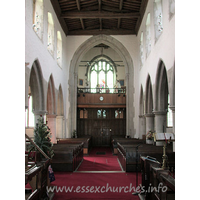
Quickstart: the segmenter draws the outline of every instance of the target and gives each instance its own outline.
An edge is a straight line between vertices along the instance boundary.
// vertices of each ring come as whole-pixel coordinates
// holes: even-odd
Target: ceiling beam
[[[135,31],[133,30],[117,29],[106,29],[98,30],[100,29],[92,30],[88,30],[84,29],[86,30],[79,30],[69,31],[69,34],[67,35],[97,35],[101,34],[114,35],[135,35]]]
[[[76,0],[77,7],[79,11],[81,10],[80,1],[81,0]],[[80,22],[81,22],[82,29],[85,29],[84,22],[82,18],[80,18]]]
[[[131,13],[117,13],[101,11],[90,11],[86,12],[82,11],[74,12],[70,11],[72,12],[68,12],[64,14],[61,14],[60,18],[68,18],[72,19],[81,18],[85,19],[100,18],[108,19],[109,18],[138,18],[140,17],[140,13],[139,12]]]
[[[123,0],[120,0],[119,10],[121,11],[123,6]],[[117,26],[119,30],[121,23],[121,18],[119,18],[118,21],[118,26]]]
[[[99,7],[99,11],[101,11],[101,4],[102,4],[101,0],[98,0]]]
[[[61,12],[60,6],[58,2],[58,1],[51,0],[51,3],[53,7],[59,21],[62,28],[65,33],[66,37],[68,34],[68,28],[66,24],[64,19],[62,18],[60,18]]]
[[[137,21],[135,28],[136,35],[138,35],[139,30],[142,22],[142,20],[144,16],[144,14],[146,10],[147,5],[149,0],[142,0],[141,6],[140,9],[140,16]]]

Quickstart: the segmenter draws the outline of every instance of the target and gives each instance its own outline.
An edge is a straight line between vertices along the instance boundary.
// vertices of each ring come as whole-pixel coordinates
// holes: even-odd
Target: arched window
[[[54,49],[54,24],[52,15],[49,11],[48,14],[48,42],[47,47],[50,53],[53,55]]]
[[[59,31],[57,31],[57,62],[60,67],[62,67],[62,41],[61,32]]]
[[[144,61],[144,57],[143,53],[144,47],[143,36],[143,32],[141,33],[140,44],[140,57],[141,67],[143,65]]]
[[[151,28],[150,24],[151,26],[150,21],[150,13],[148,13],[146,23],[146,57],[148,57],[148,56],[151,51],[151,29],[149,28]]]
[[[171,18],[175,13],[175,0],[169,0],[169,14]]]
[[[43,27],[43,0],[33,0],[33,30],[36,32],[40,39],[42,39]]]
[[[162,14],[162,0],[155,0],[154,5],[154,19],[155,35],[155,36],[156,41],[161,34],[163,30],[162,17],[163,19]]]
[[[110,92],[113,92],[114,82],[115,67],[113,62],[110,60],[104,57],[100,57],[91,62],[91,66],[90,68],[88,80],[90,80],[90,84],[91,88],[97,88],[95,87],[102,88],[110,88]],[[96,89],[92,89],[91,93],[92,92],[96,92]]]

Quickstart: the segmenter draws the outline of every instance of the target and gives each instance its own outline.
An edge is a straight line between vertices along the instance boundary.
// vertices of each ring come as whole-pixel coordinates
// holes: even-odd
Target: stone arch
[[[57,115],[62,116],[64,116],[64,110],[63,95],[62,87],[60,84],[59,88],[57,102]]]
[[[152,114],[153,112],[153,98],[152,85],[151,78],[149,74],[148,75],[146,83],[146,87],[145,100],[145,113],[148,114]]]
[[[56,104],[55,95],[55,91],[54,82],[52,74],[51,73],[48,84],[47,97],[47,109],[48,115],[52,115],[56,114]]]
[[[56,124],[56,137],[57,139],[64,138],[64,113],[63,92],[61,84],[59,87],[57,101],[57,109]]]
[[[143,88],[141,85],[140,94],[140,107],[139,105],[140,112],[139,110],[140,115],[144,115],[145,110],[144,109],[144,99]]]
[[[164,63],[161,59],[158,64],[157,72],[156,76],[155,87],[155,112],[154,110],[155,118],[155,131],[158,132],[166,132],[167,122],[168,101],[168,96],[169,92],[168,85],[168,80],[166,68]]]
[[[154,121],[153,104],[153,99],[152,84],[150,75],[148,73],[148,75],[146,83],[145,101],[145,111],[146,115],[145,113],[146,121],[146,133],[151,130],[152,131],[154,131]]]
[[[168,106],[168,82],[167,73],[164,62],[161,60],[160,59],[157,71],[155,86],[155,111],[166,111],[166,110]]]
[[[56,143],[56,106],[55,89],[53,75],[51,74],[48,82],[47,97],[47,120],[48,126],[50,129],[52,136],[51,141],[53,142],[51,143]]]
[[[33,112],[36,114],[44,114],[45,112],[45,107],[44,94],[43,81],[43,77],[41,67],[39,62],[37,58],[33,63],[30,74],[29,84],[31,92],[33,99]]]
[[[142,138],[144,134],[145,135],[146,133],[146,123],[144,115],[145,111],[144,102],[144,94],[142,84],[141,86],[140,93],[139,108],[139,135],[140,133],[139,137]]]
[[[134,78],[133,74],[134,70],[132,59],[129,53],[125,47],[124,48],[123,44],[116,39],[111,36],[105,35],[98,35],[92,37],[87,40],[82,44],[79,47],[74,54],[70,64],[69,77],[69,98],[70,106],[69,121],[70,127],[68,127],[69,131],[68,130],[69,134],[73,131],[72,130],[76,129],[77,102],[77,83],[78,65],[81,60],[86,53],[92,48],[97,45],[102,43],[109,46],[117,52],[120,56],[124,63],[125,67],[125,72],[126,76],[125,78],[127,89],[126,108],[127,106],[126,119],[127,119],[126,126],[126,132],[133,137],[136,131],[135,130],[133,120],[134,114],[133,101],[134,103],[133,93],[134,89],[133,88]]]

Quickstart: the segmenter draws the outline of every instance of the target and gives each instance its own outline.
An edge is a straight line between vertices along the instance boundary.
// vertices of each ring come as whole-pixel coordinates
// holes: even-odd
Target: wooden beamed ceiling
[[[52,5],[54,9],[60,23],[66,35],[96,35],[100,34],[115,35],[137,35],[143,17],[147,6],[148,0],[51,0]]]

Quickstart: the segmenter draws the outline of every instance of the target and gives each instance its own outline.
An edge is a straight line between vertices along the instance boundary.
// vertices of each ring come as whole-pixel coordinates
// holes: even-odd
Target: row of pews
[[[168,169],[164,169],[161,167],[161,163],[156,160],[148,159],[150,158],[142,156],[140,157],[141,163],[142,184],[140,185],[141,191],[138,195],[141,200],[175,200],[175,177],[174,173],[171,173]]]
[[[61,139],[57,141],[57,144],[54,144],[53,148],[54,152],[54,156],[52,159],[51,164],[54,171],[68,171],[72,172],[76,170],[82,161],[83,159],[83,155],[87,155],[91,147],[91,137],[84,137],[82,138],[73,138]]]
[[[118,155],[118,159],[124,171],[129,172],[135,172],[137,168],[140,172],[141,168],[140,156],[149,156],[155,158],[160,162],[162,163],[163,150],[163,146],[157,146],[150,144],[146,144],[146,142],[147,141],[133,138],[122,138],[118,137],[116,138],[112,138],[112,141],[111,146],[113,150],[113,153]],[[170,170],[174,171],[175,167],[175,152],[173,152],[173,148],[172,144],[171,144],[167,146],[167,148],[166,153],[168,157],[168,161],[167,163]]]

